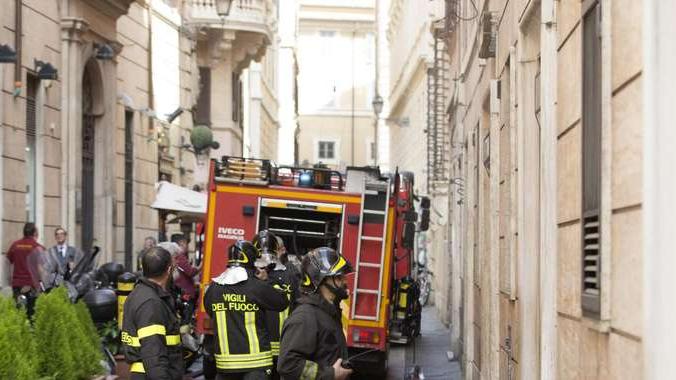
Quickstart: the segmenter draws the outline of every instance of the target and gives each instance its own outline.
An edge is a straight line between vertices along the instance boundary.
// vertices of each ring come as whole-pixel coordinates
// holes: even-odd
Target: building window
[[[235,72],[232,72],[231,81],[232,79],[232,121],[237,122],[241,130],[243,127],[243,122],[242,118],[243,112],[243,84],[239,74]]]
[[[335,159],[335,142],[331,141],[321,141],[319,142],[318,151],[319,151],[318,156],[319,159],[324,159],[331,160]]]
[[[336,54],[336,41],[335,43],[336,31],[322,30],[319,33],[319,46],[321,57],[321,64],[328,72],[333,74],[322,75],[320,79],[320,83],[316,84],[322,89],[323,108],[335,108],[337,105],[337,98],[338,86],[336,73],[340,68],[340,61]]]
[[[27,78],[26,107],[26,179],[26,221],[36,222],[36,211],[37,197],[36,193],[37,181],[37,155],[36,151],[37,147],[37,90],[39,82],[36,76],[29,74]]]
[[[202,125],[211,126],[211,117],[210,113],[211,109],[211,69],[208,67],[199,67],[199,94],[197,100],[195,116],[195,121],[196,125]]]
[[[585,2],[585,11],[583,20],[582,93],[582,234],[582,308],[585,315],[594,317],[598,317],[600,313],[601,281],[601,239],[602,227],[600,223],[602,162],[602,114],[601,31],[601,6],[597,0]]]

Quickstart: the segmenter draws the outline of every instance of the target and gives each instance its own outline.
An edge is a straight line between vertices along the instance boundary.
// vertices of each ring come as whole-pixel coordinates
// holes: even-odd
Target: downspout
[[[14,65],[14,96],[20,95],[23,85],[21,68],[22,69],[22,5],[22,0],[15,0],[15,41],[16,61]]]
[[[354,166],[355,164],[355,50],[356,28],[356,22],[353,26],[352,34],[351,49],[351,78],[352,82],[351,91],[351,165]]]
[[[9,285],[8,278],[9,262],[6,258],[3,251],[6,246],[4,243],[4,227],[0,225],[0,244],[2,244],[2,248],[0,250],[3,253],[0,257],[0,288],[2,288]],[[0,158],[0,218],[0,222],[4,217],[4,191],[2,190],[4,186],[4,159]],[[0,100],[0,157],[4,154],[4,101]],[[4,64],[0,64],[0,78],[4,78]]]
[[[380,96],[379,85],[379,42],[380,38],[379,35],[380,21],[381,19],[379,13],[380,5],[379,7],[380,0],[375,0],[375,32],[374,36],[375,54],[375,72],[374,85],[375,89],[374,98]],[[375,113],[374,138],[373,150],[372,154],[374,158],[374,166],[378,166],[378,161],[379,157],[378,150],[379,145],[378,142],[378,130],[380,117],[379,113]],[[367,163],[371,158],[367,157]]]

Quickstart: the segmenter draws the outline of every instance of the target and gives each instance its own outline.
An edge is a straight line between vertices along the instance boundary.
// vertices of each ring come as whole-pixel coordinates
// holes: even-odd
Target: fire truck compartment
[[[302,255],[315,248],[325,246],[338,249],[340,243],[343,212],[343,205],[309,202],[302,202],[263,198],[261,202],[259,217],[259,230],[267,229],[282,238],[289,253]]]

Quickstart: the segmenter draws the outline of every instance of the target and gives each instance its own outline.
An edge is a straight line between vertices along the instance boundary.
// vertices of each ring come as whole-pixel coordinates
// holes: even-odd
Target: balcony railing
[[[188,0],[188,13],[191,23],[200,24],[211,27],[218,28],[241,30],[248,30],[254,32],[261,32],[268,29],[276,12],[273,12],[273,0],[235,0],[232,5],[229,15],[222,17],[217,14],[216,7],[216,0]]]

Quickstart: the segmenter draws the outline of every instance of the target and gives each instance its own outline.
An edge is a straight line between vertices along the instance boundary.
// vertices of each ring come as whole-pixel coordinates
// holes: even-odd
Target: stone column
[[[78,143],[81,139],[79,132],[81,128],[82,111],[81,96],[83,59],[82,51],[86,46],[81,36],[89,29],[89,25],[84,19],[72,17],[63,17],[61,23],[62,48],[61,53],[61,99],[62,107],[61,111],[62,151],[61,172],[62,176],[61,187],[61,224],[69,231],[71,242],[77,242],[79,238],[76,228],[76,220],[75,215],[77,207],[76,192],[78,187],[77,180],[81,174],[77,172],[77,160],[79,156]]]

